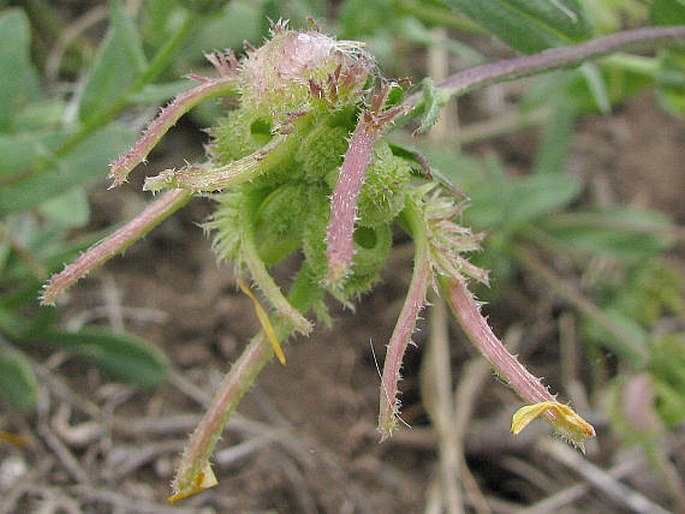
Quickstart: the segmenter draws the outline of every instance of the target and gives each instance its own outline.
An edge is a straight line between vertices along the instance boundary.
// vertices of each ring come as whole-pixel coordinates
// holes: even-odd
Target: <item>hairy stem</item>
[[[368,113],[362,113],[359,122],[351,136],[332,198],[331,217],[327,233],[327,254],[329,266],[328,277],[330,283],[336,285],[341,283],[350,268],[354,251],[352,240],[357,213],[357,205],[359,193],[363,184],[366,172],[373,156],[373,147],[380,133],[379,129]]]
[[[403,214],[408,225],[415,245],[414,268],[412,277],[407,295],[388,345],[382,375],[380,393],[380,405],[378,425],[378,430],[381,434],[381,441],[391,436],[393,430],[396,426],[400,402],[398,398],[398,383],[401,377],[400,371],[405,353],[414,331],[419,314],[425,303],[427,291],[431,276],[429,254],[427,237],[422,217],[417,208],[411,201]]]
[[[271,276],[264,262],[259,256],[255,243],[254,224],[253,214],[255,210],[254,206],[250,206],[246,210],[244,219],[247,226],[243,228],[241,242],[241,254],[249,270],[252,279],[262,292],[264,296],[281,317],[288,321],[296,330],[305,335],[309,335],[313,329],[313,325],[289,302]]]
[[[557,69],[574,67],[586,61],[597,59],[613,52],[660,45],[671,45],[682,44],[685,37],[685,26],[670,26],[668,27],[642,28],[620,32],[575,45],[550,49],[536,54],[482,65],[464,70],[436,83],[435,87],[441,91],[443,96],[442,101],[446,102],[450,97],[462,94],[491,85]],[[420,95],[416,94],[407,99],[408,104],[414,106],[420,103]]]
[[[124,182],[134,167],[143,162],[152,149],[181,116],[200,103],[215,97],[233,94],[236,89],[236,81],[234,76],[223,76],[208,81],[181,93],[169,104],[163,109],[145,131],[134,147],[111,164],[110,176],[113,180],[112,188]]]
[[[141,238],[188,202],[191,196],[188,191],[177,189],[168,192],[148,205],[140,214],[109,236],[82,254],[72,263],[68,265],[59,273],[52,276],[46,285],[41,296],[41,304],[46,305],[54,305],[58,296],[80,279],[109,260],[116,255],[122,252],[132,244]]]
[[[183,497],[186,491],[198,492],[198,477],[202,477],[209,464],[209,460],[219,438],[228,419],[260,372],[274,355],[273,348],[263,332],[254,337],[238,359],[233,365],[218,390],[206,414],[196,429],[183,453],[176,476],[171,484],[175,497]],[[311,309],[314,303],[320,299],[321,292],[316,288],[311,287],[308,268],[302,267],[295,279],[287,299],[300,311],[305,312]],[[292,331],[292,324],[281,318],[275,325],[276,336],[283,341]]]
[[[291,156],[298,139],[285,136],[278,136],[257,151],[240,159],[232,161],[223,166],[215,167],[208,165],[190,165],[179,170],[167,170],[154,177],[148,177],[144,184],[144,190],[157,191],[162,189],[178,187],[196,192],[207,192],[218,191],[237,184],[251,180],[272,170]]]
[[[481,353],[499,376],[509,384],[519,396],[527,402],[533,404],[556,399],[541,382],[541,380],[532,375],[506,348],[493,332],[468,289],[465,280],[459,276],[449,278],[441,278],[439,282],[442,294],[468,338]]]

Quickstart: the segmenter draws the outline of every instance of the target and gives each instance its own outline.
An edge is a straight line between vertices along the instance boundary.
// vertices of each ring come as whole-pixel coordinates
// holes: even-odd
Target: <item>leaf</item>
[[[96,177],[105,177],[110,161],[122,152],[125,148],[133,143],[135,136],[131,131],[113,124],[92,135],[75,147],[72,152],[62,159],[56,162],[54,166],[30,175],[23,180],[4,185],[0,189],[0,214],[15,211],[26,210],[34,207],[52,197],[70,190],[76,186],[84,185]]]
[[[86,224],[90,218],[90,209],[88,201],[87,193],[84,188],[77,187],[58,196],[50,198],[39,206],[39,210],[45,217],[48,221],[51,227],[57,227],[61,229],[77,228]]]
[[[685,24],[685,0],[653,0],[650,12],[650,18],[653,25],[676,25]]]
[[[7,131],[11,126],[13,117],[18,107],[22,102],[26,83],[30,70],[29,47],[30,43],[29,22],[24,12],[18,9],[10,9],[0,16],[0,70],[3,70],[0,74],[0,131]]]
[[[38,391],[37,380],[28,362],[19,353],[13,352],[8,352],[0,349],[0,393],[8,402],[12,408],[22,412],[30,409],[34,406],[37,399]]]
[[[658,212],[626,207],[612,207],[604,209],[586,210],[582,212],[559,214],[549,218],[544,222],[544,227],[557,244],[561,245],[571,252],[584,252],[589,254],[610,256],[628,262],[644,259],[671,247],[671,240],[669,236],[672,226],[668,219]]]
[[[8,135],[0,135],[0,177],[7,177],[18,174],[31,167],[38,159],[47,157],[69,136],[69,131],[63,130],[53,130],[37,131],[25,132]]]
[[[102,369],[126,381],[142,387],[158,387],[165,378],[167,367],[167,360],[163,354],[140,338],[131,334],[123,332],[114,332],[101,328],[87,327],[73,333],[53,330],[49,330],[40,336],[40,340],[55,348],[69,350]]]
[[[522,177],[512,178],[506,176],[502,179],[491,179],[484,183],[476,190],[472,189],[467,191],[472,200],[472,204],[466,212],[466,216],[479,228],[510,227],[514,230],[522,229],[525,224],[536,221],[548,215],[567,204],[579,194],[579,184],[571,177],[564,174],[541,174]]]
[[[97,115],[118,99],[134,82],[139,76],[146,65],[146,61],[139,35],[132,21],[128,16],[118,0],[110,0],[110,8],[112,20],[112,24],[94,59],[94,63],[87,80],[79,106],[79,117],[82,121],[86,121]]]
[[[573,131],[573,127],[577,114],[576,103],[564,93],[556,96],[551,103],[552,113],[545,125],[542,139],[538,147],[533,168],[533,174],[557,174],[565,171],[569,148]]]
[[[457,8],[498,37],[513,48],[524,53],[533,53],[552,47],[565,45],[588,39],[592,36],[592,27],[585,15],[580,2],[575,0],[444,0],[449,4]]]
[[[587,84],[590,93],[597,107],[602,114],[608,114],[611,110],[611,103],[607,87],[607,83],[602,76],[601,72],[595,64],[591,63],[585,63],[581,65],[580,70]]]

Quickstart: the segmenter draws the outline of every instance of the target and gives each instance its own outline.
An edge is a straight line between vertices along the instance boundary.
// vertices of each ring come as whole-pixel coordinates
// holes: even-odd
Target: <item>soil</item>
[[[452,476],[469,512],[514,512],[523,507],[537,505],[535,512],[628,512],[626,505],[589,485],[581,466],[566,463],[544,424],[537,423],[517,438],[507,433],[510,416],[521,403],[482,364],[455,324],[450,323],[449,387],[459,394],[457,409],[471,412],[463,421],[463,438],[456,440],[457,456],[452,458],[428,413],[425,398],[433,372],[426,362],[425,350],[431,322],[423,321],[406,358],[402,388],[404,426],[389,441],[379,444],[375,426],[379,388],[378,364],[403,300],[411,267],[411,251],[402,244],[373,294],[361,299],[354,312],[333,306],[334,326],[317,329],[309,339],[298,337],[287,343],[288,366],[270,363],[247,394],[217,447],[215,470],[220,485],[170,508],[165,504],[177,456],[221,378],[259,326],[250,300],[238,290],[229,265],[217,264],[206,238],[197,226],[211,210],[208,201],[196,200],[125,254],[76,287],[62,309],[68,323],[83,319],[123,326],[159,347],[169,358],[172,370],[167,384],[155,391],[140,391],[119,383],[67,355],[35,355],[52,378],[44,383],[44,401],[35,415],[11,417],[13,429],[34,436],[27,448],[0,447],[0,479],[9,480],[9,462],[29,473],[3,490],[7,501],[15,500],[13,512],[193,512],[366,513],[431,512],[441,489],[441,477]],[[664,114],[647,93],[628,102],[609,117],[593,116],[580,121],[572,152],[572,169],[586,185],[615,201],[659,208],[677,222],[685,222],[683,151],[685,124]],[[491,323],[517,350],[530,369],[589,416],[599,434],[586,448],[591,462],[604,469],[623,466],[629,487],[662,505],[671,505],[668,490],[639,450],[626,447],[609,429],[602,401],[581,384],[590,366],[579,356],[580,376],[565,376],[564,349],[559,343],[561,303],[535,281],[523,279],[516,290],[506,291],[486,309]],[[143,204],[135,182],[122,191],[93,193],[93,227],[109,226],[130,217]],[[149,169],[160,169],[202,152],[193,128],[183,125],[162,145]],[[680,439],[671,440],[673,465],[683,473],[683,432]],[[505,138],[494,145],[506,162],[515,140]],[[558,500],[562,491],[576,499],[544,510],[540,502]],[[290,273],[287,265],[278,271],[283,278]],[[446,465],[456,469],[453,475],[445,474]]]

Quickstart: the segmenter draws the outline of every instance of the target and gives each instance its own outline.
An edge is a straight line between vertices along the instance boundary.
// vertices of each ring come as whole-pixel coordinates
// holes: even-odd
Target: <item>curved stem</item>
[[[112,187],[117,186],[124,182],[135,166],[144,161],[148,154],[166,133],[178,120],[181,116],[200,103],[212,98],[233,93],[236,86],[236,81],[234,77],[222,76],[216,79],[210,80],[181,93],[169,104],[163,109],[145,131],[134,147],[112,163],[109,176],[113,179]]]
[[[241,255],[249,270],[252,279],[262,292],[264,296],[274,309],[298,331],[305,335],[309,335],[313,329],[313,325],[289,302],[271,276],[263,260],[259,257],[254,238],[254,220],[252,214],[256,211],[251,206],[246,209],[244,220],[245,226],[242,231],[241,246]]]
[[[407,221],[415,246],[414,269],[407,295],[388,345],[382,374],[380,396],[380,406],[378,424],[378,430],[381,434],[381,441],[391,436],[397,422],[400,401],[398,397],[398,383],[401,377],[400,371],[405,352],[411,340],[419,314],[426,301],[426,294],[429,284],[431,275],[428,242],[423,218],[416,205],[409,201],[402,217]]]
[[[46,305],[54,305],[57,297],[77,281],[115,256],[123,251],[146,234],[187,203],[191,197],[191,193],[184,190],[176,189],[166,193],[146,207],[140,214],[102,241],[82,254],[72,263],[68,265],[59,273],[51,277],[45,287],[41,297],[41,304]]]
[[[442,101],[446,102],[450,97],[495,84],[557,69],[574,67],[586,61],[597,59],[613,52],[660,45],[671,45],[682,44],[685,37],[685,26],[671,26],[665,27],[643,28],[625,31],[594,39],[585,43],[550,49],[533,55],[481,65],[456,73],[434,85],[442,94]],[[418,93],[408,98],[406,103],[412,106],[418,105],[422,99]]]
[[[440,278],[440,286],[442,294],[468,338],[481,353],[496,372],[518,395],[528,403],[535,404],[547,401],[554,401],[555,398],[542,383],[540,379],[534,376],[508,351],[489,326],[486,319],[482,314],[479,306],[470,293],[464,279],[460,277]]]
[[[277,136],[260,149],[240,159],[232,161],[225,165],[217,167],[211,167],[211,165],[191,165],[178,170],[167,170],[154,177],[148,177],[145,181],[143,189],[149,191],[158,191],[163,189],[179,187],[196,192],[209,192],[218,191],[237,184],[251,180],[272,170],[291,157],[293,148],[298,142],[297,137]]]
[[[171,484],[174,494],[171,501],[196,493],[203,489],[201,479],[206,476],[211,455],[227,421],[240,402],[242,398],[263,368],[274,355],[272,346],[262,332],[254,337],[238,359],[233,365],[218,390],[206,414],[196,429],[183,453],[176,476]],[[298,272],[287,299],[301,312],[307,312],[320,297],[320,291],[309,286],[310,275],[308,269],[304,267]],[[277,337],[282,340],[292,332],[292,325],[281,318],[275,327]]]

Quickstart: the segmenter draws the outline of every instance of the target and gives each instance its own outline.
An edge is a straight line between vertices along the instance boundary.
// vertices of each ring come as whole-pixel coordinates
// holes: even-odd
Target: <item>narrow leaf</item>
[[[650,13],[651,22],[655,25],[676,25],[685,24],[685,0],[653,0]]]
[[[102,328],[92,327],[86,327],[77,332],[49,331],[41,337],[41,341],[55,348],[70,350],[102,369],[126,381],[142,387],[155,387],[160,385],[166,376],[167,360],[162,353],[138,337],[128,333],[120,332],[113,332]]]
[[[79,117],[82,121],[86,121],[118,99],[134,81],[138,78],[146,63],[139,35],[132,21],[128,16],[118,0],[110,0],[110,7],[112,24],[95,57],[94,63],[86,83],[79,107]]]
[[[445,0],[451,5],[459,9],[472,19],[483,26],[513,48],[524,53],[533,53],[547,48],[569,44],[587,39],[593,35],[591,25],[585,16],[580,2],[576,0],[484,0],[480,1],[464,0]]]
[[[20,354],[7,352],[0,350],[0,393],[8,402],[12,408],[20,411],[24,411],[32,408],[36,402],[38,391],[36,378],[29,364]]]
[[[25,83],[30,69],[29,48],[30,40],[28,19],[23,11],[18,9],[10,9],[0,16],[0,70],[3,70],[0,74],[0,131],[6,131],[11,125],[12,118],[17,108],[22,102]]]
[[[26,210],[35,207],[47,199],[70,190],[76,186],[83,185],[97,177],[104,177],[110,161],[125,148],[133,142],[135,135],[126,129],[115,125],[110,126],[97,132],[82,142],[68,155],[64,158],[55,162],[53,166],[32,174],[21,180],[0,187],[0,213],[14,211]]]

